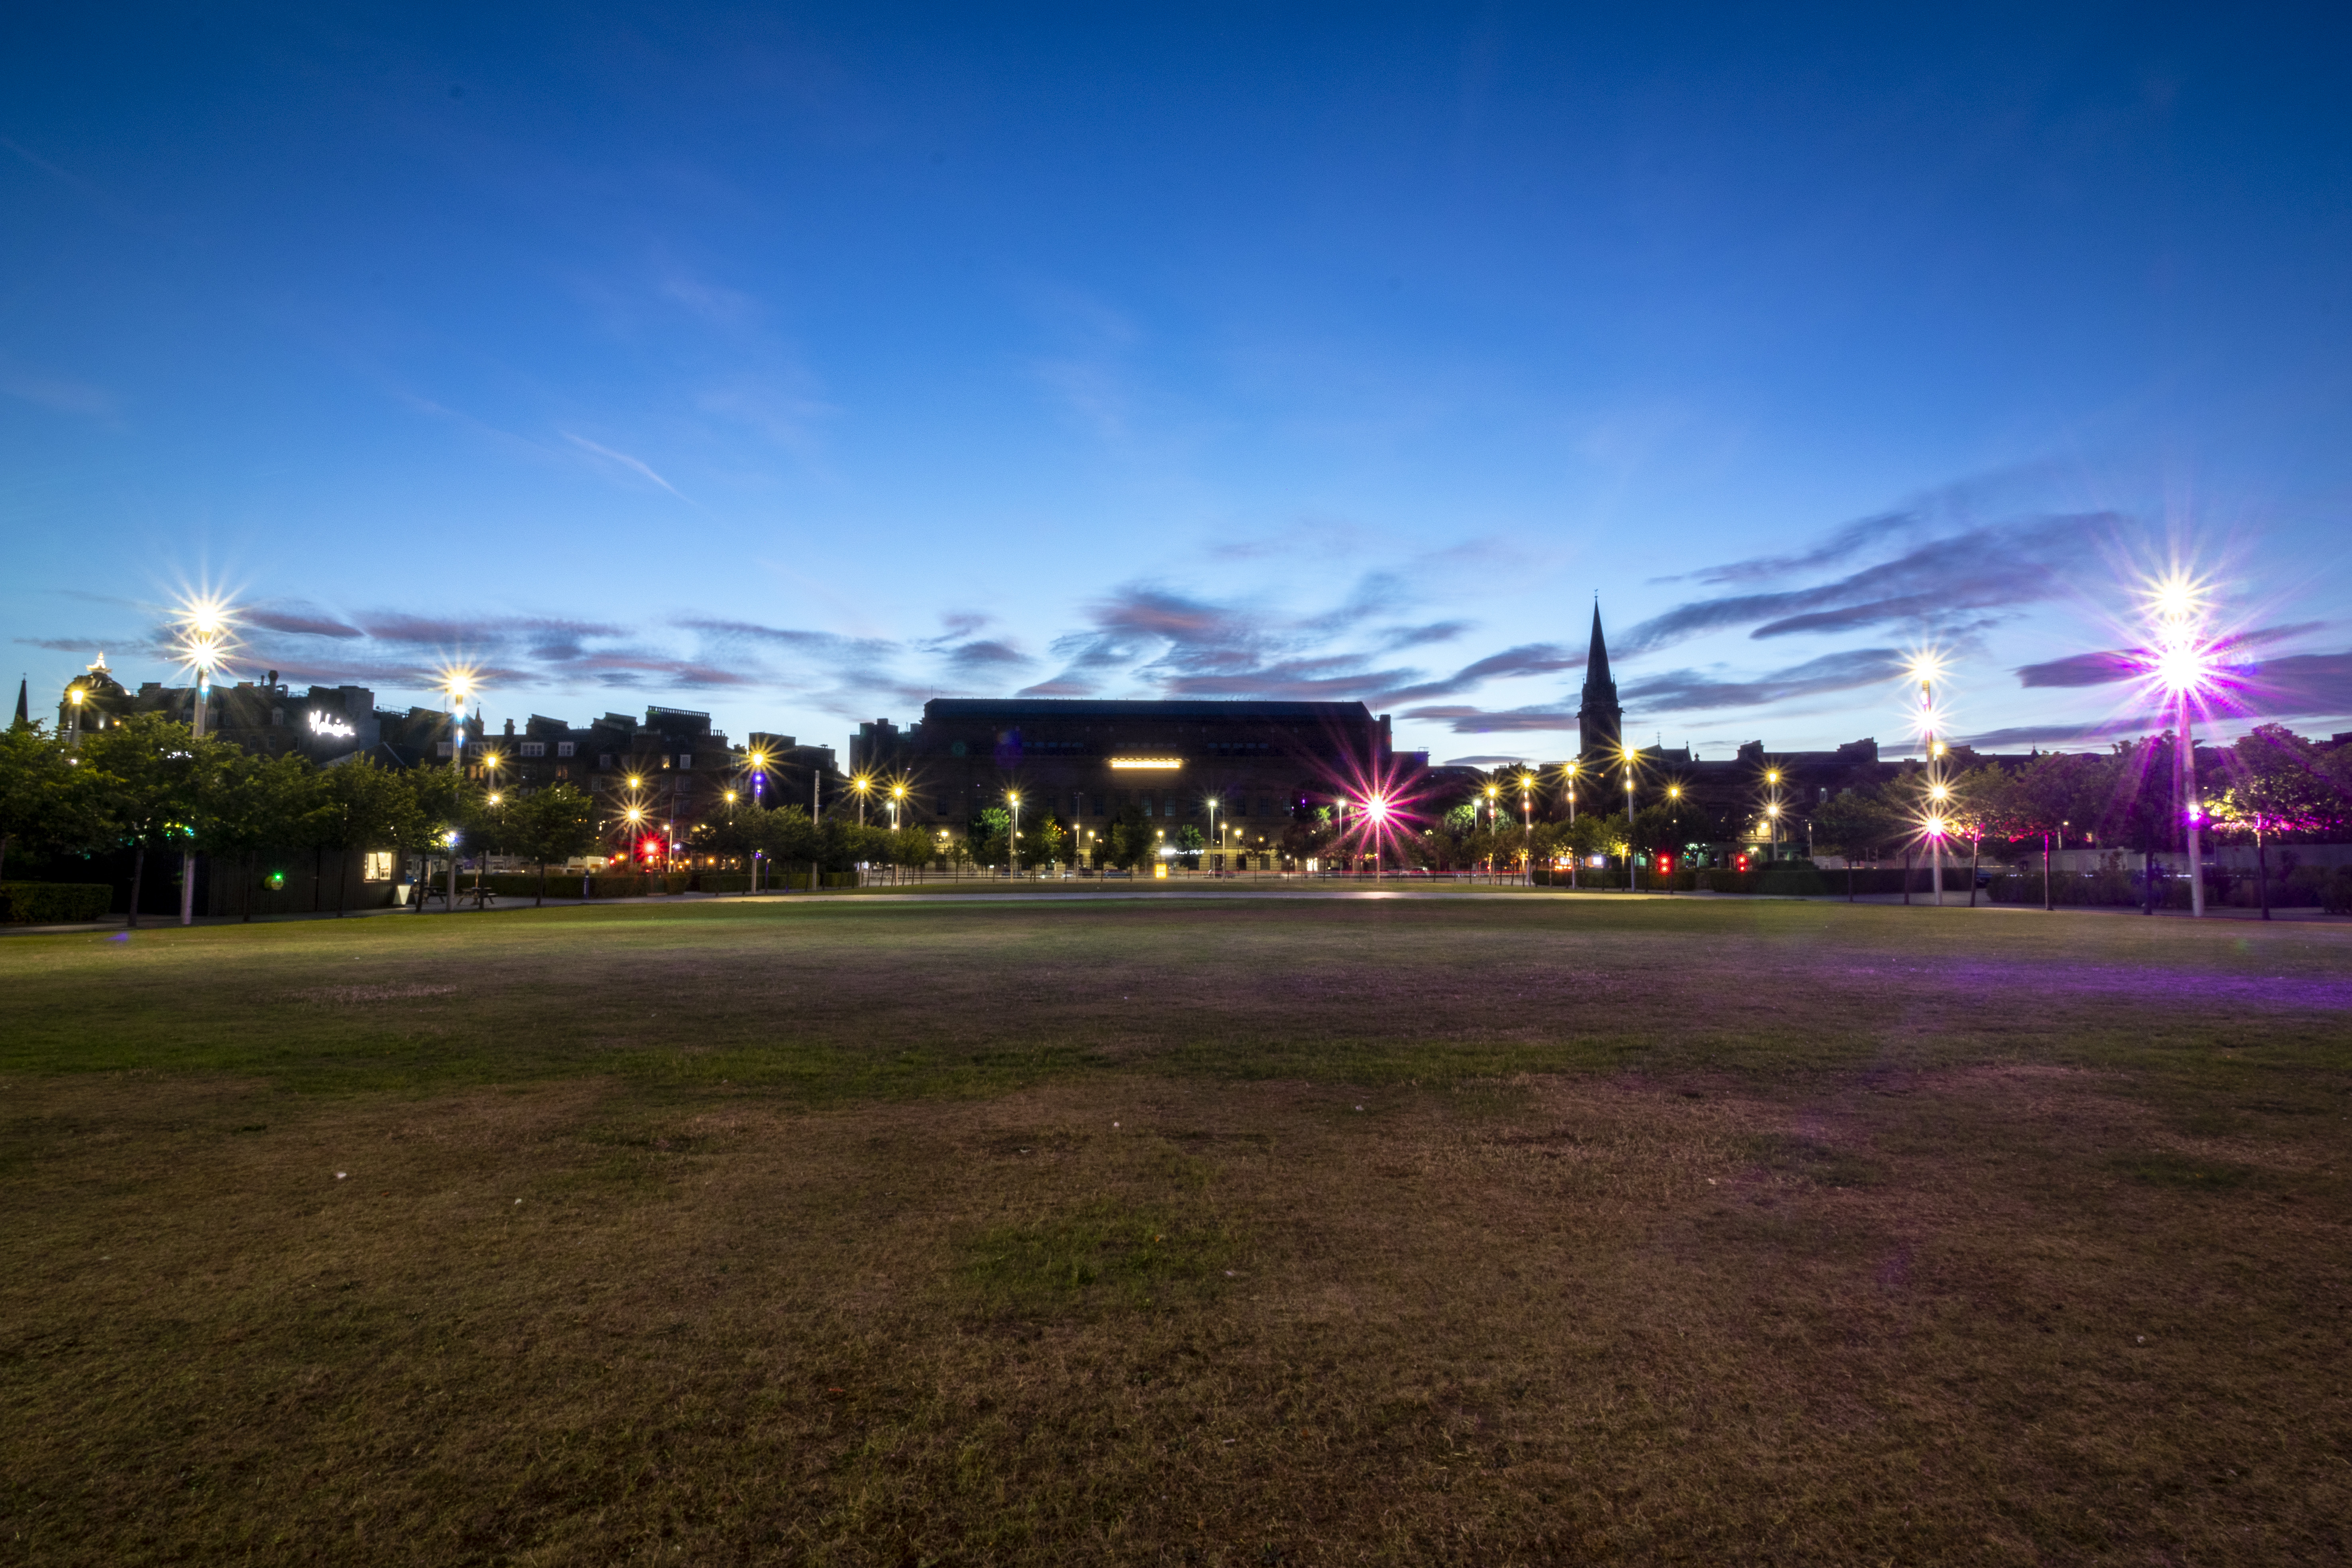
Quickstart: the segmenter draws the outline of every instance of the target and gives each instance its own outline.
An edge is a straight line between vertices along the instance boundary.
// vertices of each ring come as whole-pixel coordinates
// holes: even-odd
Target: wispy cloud
[[[641,459],[588,439],[570,431],[561,431],[564,438],[581,448],[635,473],[682,500],[686,499],[669,481]]]
[[[2036,516],[1916,542],[1914,530],[1885,518],[1853,526],[1842,540],[1805,555],[1715,568],[1701,576],[1740,582],[1750,568],[1783,574],[1809,561],[1841,563],[1875,541],[1905,542],[1901,554],[1819,584],[1770,592],[1733,594],[1686,602],[1633,626],[1622,641],[1625,654],[1634,657],[1711,631],[1747,627],[1750,638],[1766,639],[1802,633],[1845,633],[1894,625],[1932,633],[1963,620],[1978,625],[2063,595],[2070,579],[2067,567],[2128,524],[2118,514],[2100,511]]]
[[[58,412],[99,419],[113,419],[119,412],[116,398],[104,389],[88,383],[35,372],[0,356],[0,394]]]
[[[1555,708],[1527,707],[1496,711],[1467,706],[1434,706],[1407,710],[1403,716],[1410,720],[1444,722],[1454,734],[1473,734],[1566,731],[1577,728],[1578,721],[1575,711]]]
[[[1907,657],[1896,648],[1879,647],[1836,652],[1763,675],[1738,679],[1693,669],[1672,670],[1621,688],[1622,700],[1628,708],[1638,707],[1643,714],[1692,713],[1754,707],[1792,699],[1854,689],[1890,681],[1906,667]]]

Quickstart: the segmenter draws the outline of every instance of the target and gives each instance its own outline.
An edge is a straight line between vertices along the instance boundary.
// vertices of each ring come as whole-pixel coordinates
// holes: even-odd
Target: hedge
[[[16,924],[71,924],[96,921],[108,914],[113,901],[113,888],[103,884],[56,884],[24,882],[0,882],[0,921]]]

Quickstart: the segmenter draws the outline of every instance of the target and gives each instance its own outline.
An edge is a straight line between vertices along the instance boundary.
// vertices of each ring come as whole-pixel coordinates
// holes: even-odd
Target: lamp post
[[[452,780],[462,779],[463,749],[465,742],[464,703],[471,689],[471,678],[462,670],[445,673],[445,690],[451,705],[452,762]],[[449,853],[447,857],[446,913],[454,915],[457,901],[458,871],[457,852],[457,836],[454,829],[449,836]]]
[[[1920,692],[1919,724],[1927,756],[1927,768],[1930,796],[1939,805],[1931,809],[1938,825],[1943,819],[1939,807],[1949,794],[1942,780],[1941,760],[1946,748],[1936,736],[1937,716],[1933,708],[1933,680],[1941,667],[1931,656],[1922,656],[1913,663],[1912,673],[1918,682]],[[1930,832],[1931,889],[1935,903],[1940,909],[1943,898],[1941,831]]]
[[[1633,747],[1624,744],[1621,749],[1625,800],[1625,813],[1627,825],[1626,851],[1628,876],[1628,892],[1637,890],[1638,870],[1634,842],[1634,821],[1636,780],[1634,769],[1639,754]]]
[[[1210,839],[1216,860],[1212,868],[1213,876],[1222,866],[1222,847],[1218,837],[1216,818],[1219,804],[1218,796],[1211,795],[1206,800],[1210,828]]]
[[[476,893],[478,908],[486,908],[483,900],[488,848],[487,845],[478,853]],[[494,789],[486,796],[486,804],[494,810],[501,806],[502,795]]]
[[[215,671],[222,661],[226,646],[227,614],[224,607],[208,602],[191,605],[183,618],[185,660],[193,669],[195,679],[191,727],[193,736],[201,739],[207,733],[211,689]],[[181,925],[193,925],[194,856],[193,850],[184,850],[181,880]],[[78,744],[82,689],[74,691],[75,736]]]
[[[2203,630],[2203,592],[2197,580],[2177,571],[2155,584],[2149,597],[2156,619],[2150,664],[2158,685],[2173,700],[2177,711],[2176,789],[2183,817],[2193,918],[2203,918],[2205,902],[2201,862],[2202,805],[2197,800],[2192,720],[2194,700],[2213,679],[2213,653]]]
[[[1008,791],[1006,795],[1011,814],[1011,827],[1008,842],[1009,869],[1010,879],[1017,881],[1020,876],[1019,847],[1019,817],[1020,797],[1017,791]]]
[[[1682,787],[1679,784],[1670,784],[1666,792],[1670,803],[1678,804],[1683,792]],[[1672,881],[1673,870],[1670,867],[1668,874],[1666,889],[1670,896],[1674,890]]]
[[[1580,855],[1577,853],[1573,830],[1576,820],[1576,783],[1580,772],[1580,760],[1571,760],[1566,766],[1566,797],[1570,837],[1571,891],[1578,889]]]
[[[870,774],[861,773],[852,778],[851,784],[858,797],[858,820],[860,827],[865,826],[866,799],[873,782]]]
[[[1529,777],[1523,770],[1519,779],[1523,815],[1523,840],[1522,861],[1523,872],[1528,884],[1532,886],[1532,824],[1531,786]]]

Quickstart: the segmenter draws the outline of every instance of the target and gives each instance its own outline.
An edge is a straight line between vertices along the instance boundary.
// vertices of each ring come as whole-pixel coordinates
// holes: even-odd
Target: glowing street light
[[[1017,791],[1007,791],[1006,797],[1011,812],[1011,831],[1008,843],[1010,875],[1013,880],[1019,879],[1019,820],[1020,796]]]
[[[1949,796],[1941,776],[1942,759],[1947,748],[1937,735],[1939,715],[1934,707],[1934,685],[1945,668],[1941,656],[1931,650],[1923,650],[1914,655],[1906,673],[1908,679],[1917,683],[1920,695],[1916,724],[1927,752],[1926,766],[1930,796],[1940,803]],[[1927,834],[1931,857],[1931,885],[1936,905],[1941,908],[1943,892],[1942,869],[1943,834],[1939,831]],[[1933,820],[1943,821],[1939,813]]]
[[[2192,719],[2195,705],[2209,697],[2221,676],[2217,643],[2208,633],[2210,595],[2204,582],[2178,568],[2147,585],[2143,596],[2154,622],[2144,664],[2144,679],[2165,697],[2177,713],[2176,787],[2182,812],[2190,886],[2192,918],[2203,918],[2205,902],[2201,862],[2201,826],[2204,815],[2197,800]]]

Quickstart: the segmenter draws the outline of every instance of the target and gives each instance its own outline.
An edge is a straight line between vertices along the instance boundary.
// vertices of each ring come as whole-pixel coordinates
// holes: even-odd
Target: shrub
[[[110,911],[113,900],[113,888],[101,884],[59,884],[9,882],[0,884],[0,921],[17,924],[55,924],[85,923],[100,919]]]

